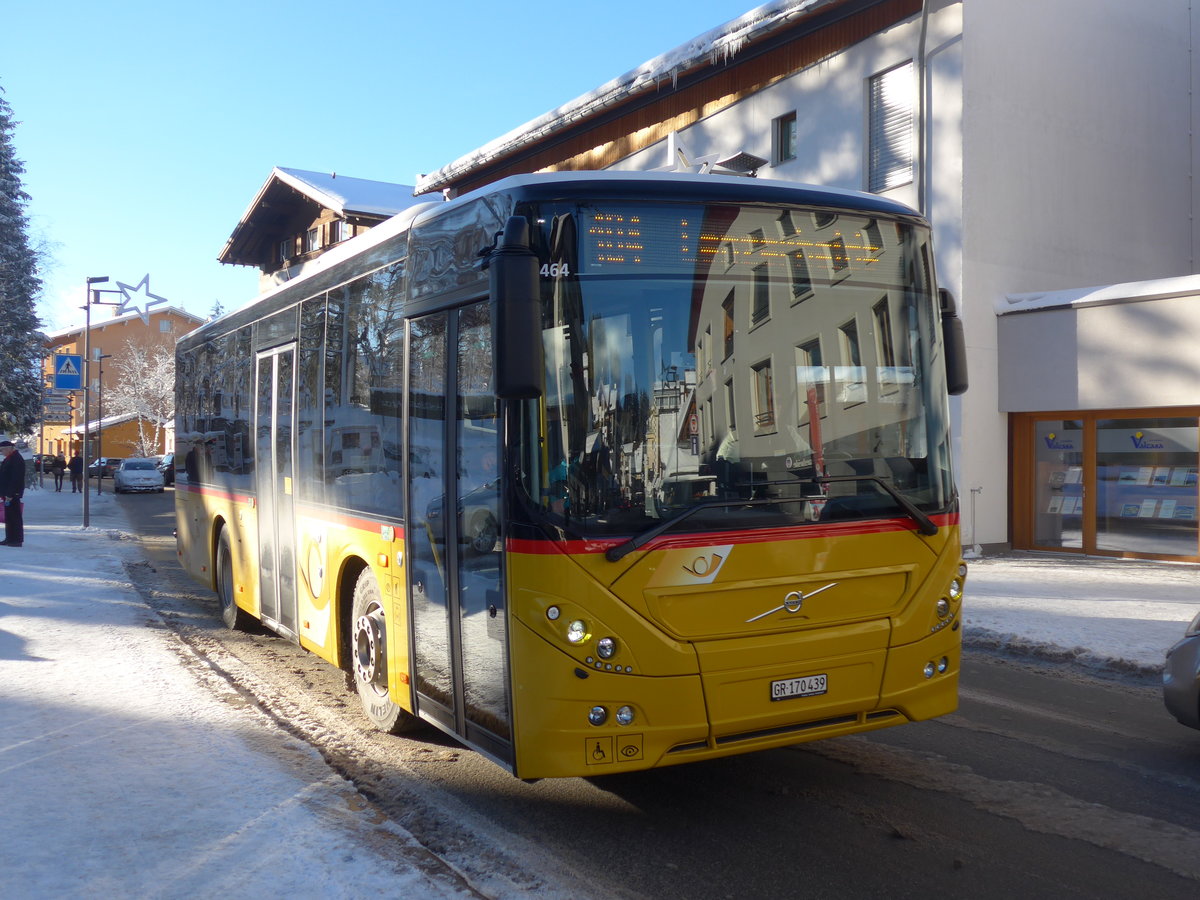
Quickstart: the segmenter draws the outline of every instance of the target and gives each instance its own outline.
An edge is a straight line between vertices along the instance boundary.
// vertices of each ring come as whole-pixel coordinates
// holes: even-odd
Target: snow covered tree
[[[16,124],[0,87],[0,321],[5,324],[0,330],[0,433],[30,434],[41,416],[44,381],[43,367],[44,337],[38,330],[39,322],[35,310],[35,300],[41,289],[37,255],[30,245],[25,209],[29,199],[22,186],[23,164],[16,158],[13,139]]]
[[[157,456],[162,445],[163,432],[174,416],[174,389],[175,363],[173,349],[164,345],[146,346],[129,341],[120,353],[114,355],[114,369],[118,377],[117,384],[106,392],[104,400],[107,415],[137,415],[138,435],[135,450],[137,457]]]

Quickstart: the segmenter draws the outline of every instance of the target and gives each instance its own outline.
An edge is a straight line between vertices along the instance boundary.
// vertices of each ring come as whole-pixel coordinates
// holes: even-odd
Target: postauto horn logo
[[[1056,433],[1052,433],[1047,434],[1044,440],[1048,449],[1053,450],[1067,450],[1072,451],[1078,449],[1072,440],[1059,438]]]

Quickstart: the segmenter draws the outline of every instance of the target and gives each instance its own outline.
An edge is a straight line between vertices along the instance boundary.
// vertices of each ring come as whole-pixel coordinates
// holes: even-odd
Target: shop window
[[[1096,550],[1193,557],[1197,550],[1197,424],[1194,418],[1149,418],[1145,419],[1106,419],[1096,420]]]
[[[1035,546],[1078,549],[1083,547],[1084,489],[1083,468],[1083,423],[1078,420],[1040,420],[1035,426],[1035,509],[1034,540]]]

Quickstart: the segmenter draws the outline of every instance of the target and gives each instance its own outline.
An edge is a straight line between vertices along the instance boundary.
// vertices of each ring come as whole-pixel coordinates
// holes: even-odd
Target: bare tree
[[[105,400],[113,414],[137,416],[138,436],[135,448],[137,456],[146,457],[157,455],[162,444],[164,430],[174,417],[174,393],[175,361],[172,349],[165,346],[144,346],[130,341],[120,354],[116,354],[114,370],[119,379],[117,385],[110,388]]]

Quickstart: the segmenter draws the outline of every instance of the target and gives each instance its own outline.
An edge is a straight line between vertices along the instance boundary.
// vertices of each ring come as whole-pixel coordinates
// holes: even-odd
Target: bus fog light
[[[958,567],[958,573],[961,578],[965,578],[969,569],[965,563],[960,563]]]
[[[626,726],[632,723],[634,719],[634,711],[632,707],[626,705],[618,708],[615,715],[615,719],[618,725]]]
[[[946,598],[939,598],[936,604],[936,612],[939,618],[944,618],[948,615],[950,607],[949,602]]]
[[[569,642],[577,644],[583,642],[587,636],[587,628],[586,623],[581,620],[574,620],[568,626],[566,636]]]
[[[556,621],[559,617],[561,613],[559,607],[555,606],[550,606],[546,611],[547,618],[552,621]]]
[[[611,658],[616,654],[617,644],[613,637],[605,637],[598,640],[597,645],[597,653],[599,657],[606,660]]]
[[[932,661],[926,663],[923,669],[923,674],[926,679],[932,678],[935,673],[935,666]]]
[[[949,666],[949,662],[947,657],[942,657],[937,664],[937,672],[940,674],[946,672]]]
[[[606,708],[598,705],[591,708],[588,714],[588,720],[592,725],[597,726],[603,725],[607,721],[608,712]]]
[[[950,582],[948,593],[951,599],[956,601],[962,598],[963,592],[962,582],[957,577]]]

